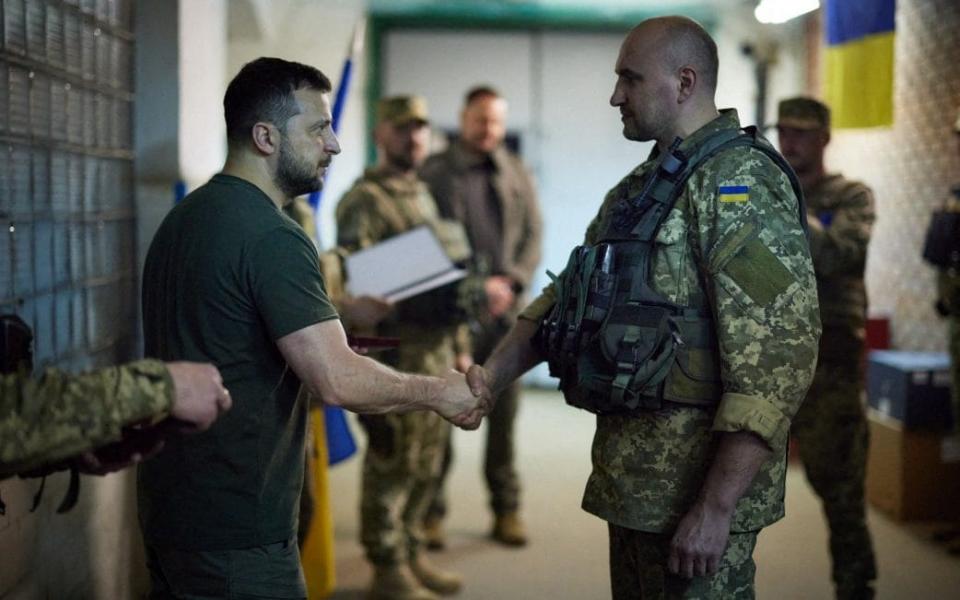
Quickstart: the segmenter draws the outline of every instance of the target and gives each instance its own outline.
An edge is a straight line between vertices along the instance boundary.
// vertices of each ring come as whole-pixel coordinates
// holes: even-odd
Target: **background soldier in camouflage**
[[[461,589],[460,577],[431,567],[421,550],[421,523],[432,498],[451,427],[435,413],[420,411],[399,415],[368,415],[360,418],[370,440],[364,458],[361,500],[361,541],[375,570],[370,597],[396,600],[436,598],[434,592],[448,595]],[[378,106],[378,123],[375,134],[380,156],[378,165],[367,170],[346,194],[337,207],[338,244],[350,253],[424,224],[430,226],[442,241],[447,239],[446,228],[450,223],[441,223],[435,204],[425,185],[417,178],[416,169],[426,157],[430,133],[425,103],[420,97],[400,96],[381,100]],[[400,303],[386,316],[368,333],[401,338],[398,355],[387,362],[401,370],[440,376],[452,369],[459,353],[461,362],[469,362],[468,331],[463,323],[442,319],[451,307],[441,307],[431,300],[440,292],[429,292]],[[458,258],[465,258],[466,240],[461,233]],[[416,257],[397,257],[402,262]]]
[[[106,473],[134,463],[158,448],[163,428],[144,427],[137,434],[125,433],[124,426],[145,423],[155,425],[168,418],[182,431],[204,431],[213,423],[221,412],[230,409],[231,401],[216,368],[208,364],[177,362],[165,364],[154,360],[144,360],[78,375],[71,375],[55,369],[47,369],[38,380],[31,378],[25,373],[13,373],[0,376],[0,478],[30,470],[84,453],[80,465],[84,472]],[[101,447],[101,453],[87,451]]]
[[[794,420],[792,432],[799,440],[800,455],[809,481],[822,500],[829,527],[833,574],[838,598],[873,598],[872,582],[876,577],[876,566],[866,518],[864,485],[869,432],[863,403],[865,335],[867,300],[864,278],[867,249],[875,217],[873,192],[863,184],[825,171],[824,150],[830,139],[830,115],[828,107],[812,98],[798,97],[780,102],[777,127],[781,151],[796,172],[802,186],[808,214],[811,253],[817,278],[822,329],[817,369],[812,386]]]
[[[948,350],[950,357],[952,409],[953,421],[953,436],[960,436],[960,255],[953,254],[951,264],[937,271],[937,298],[935,307],[938,313],[948,320]],[[934,534],[934,540],[950,543],[949,552],[953,554],[960,554],[960,544],[957,540],[960,536],[960,527],[954,525]],[[960,183],[953,187],[944,205],[944,210],[960,213]],[[960,112],[959,110],[953,127],[956,140],[960,145]]]
[[[943,312],[949,318],[949,352],[951,359],[951,392],[952,396],[954,433],[960,436],[960,259],[956,264],[938,273],[938,300]],[[953,188],[953,193],[946,203],[946,209],[960,212],[960,183]],[[960,111],[958,111],[957,119],[953,126],[956,140],[960,145]],[[960,552],[960,545],[955,549]]]
[[[614,599],[657,598],[753,598],[753,550],[758,530],[782,517],[786,450],[790,422],[807,389],[815,368],[819,322],[814,273],[798,212],[799,204],[786,173],[766,154],[748,145],[721,150],[692,173],[657,235],[651,265],[651,286],[668,300],[713,316],[719,377],[716,396],[703,405],[664,402],[663,408],[630,414],[598,416],[592,468],[582,507],[609,522],[611,583]],[[740,128],[735,110],[718,112],[714,103],[717,67],[716,45],[703,28],[685,17],[663,17],[642,22],[624,40],[615,69],[617,80],[610,103],[620,109],[625,137],[635,141],[654,140],[662,153],[676,137],[685,138],[678,151],[691,157],[705,139],[720,131]],[[543,358],[529,341],[556,300],[553,285],[521,313],[521,319],[484,365],[470,368],[468,381],[485,381],[494,392]],[[586,244],[595,242],[623,197],[633,197],[657,163],[655,154],[626,177],[607,195],[597,217],[586,231]],[[721,197],[721,188],[740,190],[735,196]]]
[[[441,216],[458,221],[466,227],[476,265],[483,276],[486,304],[473,315],[473,360],[483,362],[514,323],[541,256],[541,219],[533,180],[522,160],[505,148],[507,101],[493,88],[481,86],[467,92],[461,118],[459,138],[445,151],[429,157],[420,173],[436,200]],[[488,419],[487,441],[484,458],[484,474],[490,494],[490,505],[495,517],[491,533],[493,539],[509,546],[524,545],[527,540],[526,530],[519,515],[521,486],[515,463],[514,427],[519,405],[519,383],[504,389]],[[452,458],[452,448],[448,445],[439,491],[429,511],[426,527],[430,547],[438,549],[444,546],[442,523],[446,510],[443,488]]]

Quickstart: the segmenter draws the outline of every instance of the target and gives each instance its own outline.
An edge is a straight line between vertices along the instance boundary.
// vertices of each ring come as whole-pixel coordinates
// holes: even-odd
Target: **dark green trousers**
[[[157,548],[148,544],[146,548],[147,564],[151,580],[150,600],[228,600],[307,599],[296,537],[289,540],[246,549],[206,551],[191,551]]]

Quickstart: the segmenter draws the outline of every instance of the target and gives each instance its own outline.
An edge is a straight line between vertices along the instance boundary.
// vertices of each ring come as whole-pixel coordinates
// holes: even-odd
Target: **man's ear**
[[[693,67],[689,66],[681,66],[677,72],[678,80],[678,92],[677,103],[681,104],[688,100],[693,94],[696,88],[697,82],[697,74]]]
[[[251,137],[255,146],[259,152],[265,155],[271,155],[278,152],[280,144],[280,133],[278,129],[270,123],[262,122],[256,122],[252,128],[251,133]]]

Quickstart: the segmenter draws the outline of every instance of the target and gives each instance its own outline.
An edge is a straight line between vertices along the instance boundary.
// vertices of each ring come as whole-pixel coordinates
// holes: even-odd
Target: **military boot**
[[[438,517],[428,517],[424,520],[422,529],[425,543],[428,550],[438,551],[444,549],[446,545],[445,533],[442,519]]]
[[[522,546],[526,545],[528,540],[524,524],[516,511],[496,515],[491,535],[493,539],[505,545],[512,546]]]
[[[432,591],[442,595],[451,595],[460,591],[463,585],[461,576],[452,572],[442,570],[428,561],[423,555],[418,555],[411,559],[410,566],[413,573],[420,582],[427,588]]]
[[[375,565],[373,580],[366,600],[439,600],[439,597],[421,584],[408,565],[401,564],[399,565]]]

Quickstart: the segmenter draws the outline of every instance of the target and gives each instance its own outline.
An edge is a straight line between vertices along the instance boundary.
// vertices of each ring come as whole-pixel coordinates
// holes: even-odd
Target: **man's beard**
[[[402,171],[408,171],[419,167],[418,161],[413,157],[411,153],[406,153],[402,152],[392,153],[387,152],[387,160],[392,168]]]
[[[296,156],[286,138],[282,138],[279,151],[277,171],[274,177],[274,182],[277,186],[287,197],[292,198],[318,191],[323,187],[323,180],[317,174],[318,170]]]

